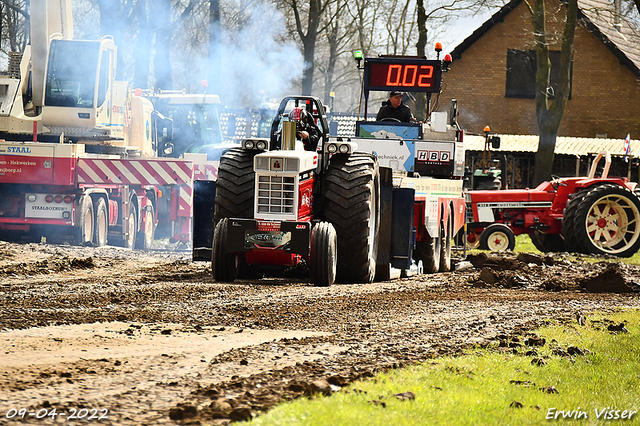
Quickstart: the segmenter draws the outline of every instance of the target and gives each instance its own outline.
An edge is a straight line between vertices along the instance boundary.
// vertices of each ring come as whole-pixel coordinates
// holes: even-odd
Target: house
[[[448,108],[451,99],[457,99],[460,114],[459,123],[470,133],[481,134],[484,127],[489,124],[493,131],[504,134],[521,135],[538,135],[533,87],[535,68],[534,40],[530,14],[523,0],[513,0],[502,8],[451,52],[453,60],[450,71],[444,75],[446,89],[437,100],[442,109]],[[579,14],[573,49],[574,53],[571,80],[571,94],[558,132],[559,136],[587,138],[606,138],[623,139],[629,132],[634,139],[640,135],[640,31],[634,31],[624,19],[617,18],[613,4],[606,0],[578,0]],[[547,31],[559,35],[549,38],[552,64],[559,59],[562,30],[564,26],[564,8],[559,0],[547,0]],[[552,71],[552,89],[555,76]]]

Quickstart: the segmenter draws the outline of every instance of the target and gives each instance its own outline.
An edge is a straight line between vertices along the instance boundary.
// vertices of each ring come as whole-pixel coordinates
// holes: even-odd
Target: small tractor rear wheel
[[[327,222],[320,222],[311,230],[310,273],[311,279],[315,286],[329,286],[334,283],[336,275],[337,261],[337,235],[333,225]]]
[[[216,225],[213,240],[211,267],[214,281],[221,282],[233,282],[237,277],[239,266],[239,257],[234,253],[229,253],[225,252],[227,234],[228,218],[224,218]]]
[[[484,250],[489,250],[493,252],[501,252],[514,249],[515,245],[515,236],[512,230],[504,224],[494,223],[486,228],[482,233],[480,239],[480,248]]]
[[[532,242],[536,248],[542,252],[562,252],[567,251],[567,247],[563,238],[558,234],[546,234],[539,231],[535,231],[529,235]]]
[[[380,179],[378,165],[374,157],[368,154],[354,153],[349,155],[338,154],[332,157],[326,173],[326,182],[324,190],[324,217],[334,226],[337,236],[337,277],[338,281],[362,283],[372,282],[375,276],[379,237],[378,231],[380,220]]]
[[[420,241],[416,241],[416,247],[414,251],[414,257],[416,261],[422,261],[423,265],[423,269],[425,273],[434,273],[438,272],[440,267],[441,246],[442,240],[438,237],[430,237]]]
[[[453,218],[450,216],[446,226],[441,229],[442,235],[441,251],[440,260],[440,266],[439,268],[440,272],[449,272],[451,269],[451,248],[452,244],[453,224]]]
[[[563,213],[562,226],[562,236],[564,240],[566,248],[578,252],[584,252],[578,245],[574,228],[577,209],[585,196],[593,187],[589,188],[584,188],[573,194],[570,200],[569,199]]]
[[[255,177],[255,173],[253,167],[253,161],[257,151],[251,151],[238,148],[233,148],[224,154],[220,160],[216,185],[216,192],[214,204],[214,224],[217,224],[221,219],[226,217],[235,218],[253,218]]]
[[[634,255],[640,247],[640,200],[636,195],[626,188],[618,185],[606,184],[592,188],[582,200],[577,209],[573,229],[578,245],[582,248],[588,249],[590,253],[599,254],[608,254],[623,257],[629,257]]]

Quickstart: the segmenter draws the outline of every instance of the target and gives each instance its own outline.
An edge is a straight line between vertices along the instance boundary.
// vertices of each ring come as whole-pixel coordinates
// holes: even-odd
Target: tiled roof
[[[561,154],[578,156],[590,154],[596,154],[604,150],[608,151],[612,155],[624,155],[624,139],[589,138],[567,137],[557,137],[555,149],[555,154]],[[501,145],[499,149],[491,151],[504,152],[536,152],[538,148],[539,135],[498,135],[501,139]],[[464,146],[466,151],[484,151],[485,140],[484,136],[468,135],[464,135]],[[640,156],[640,140],[636,139],[631,139],[631,156],[635,157]]]

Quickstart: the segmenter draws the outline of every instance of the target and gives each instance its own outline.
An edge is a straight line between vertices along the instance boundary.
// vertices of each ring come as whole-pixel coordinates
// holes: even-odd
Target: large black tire
[[[154,205],[148,204],[141,213],[140,218],[142,222],[140,228],[140,232],[138,232],[135,245],[135,249],[146,250],[151,249],[155,236],[155,216],[153,206]]]
[[[512,230],[506,225],[498,223],[494,223],[486,228],[482,233],[480,239],[480,248],[484,250],[489,250],[493,252],[501,252],[515,249],[515,236]]]
[[[326,184],[324,190],[324,215],[326,220],[333,224],[337,234],[337,280],[344,282],[371,283],[375,277],[379,238],[378,231],[380,220],[380,181],[378,165],[374,157],[360,152],[348,155],[336,155],[331,158],[326,174]]]
[[[214,281],[221,282],[232,282],[237,278],[239,266],[239,258],[237,254],[233,253],[226,253],[224,249],[226,244],[228,220],[227,218],[223,218],[215,227],[213,241],[211,265],[212,273]]]
[[[529,235],[532,242],[536,248],[542,252],[548,253],[549,252],[567,252],[567,246],[564,239],[558,234],[546,234],[539,231],[535,231]]]
[[[423,271],[426,273],[435,273],[439,271],[440,267],[440,257],[442,252],[441,245],[442,242],[440,236],[436,237],[428,238],[420,241],[416,241],[416,247],[414,251],[414,259],[417,261],[422,261],[423,265]]]
[[[453,218],[450,216],[445,227],[443,223],[441,230],[442,234],[441,251],[439,268],[440,272],[449,272],[451,269],[451,250],[453,234]]]
[[[573,194],[570,200],[569,199],[563,213],[562,226],[562,236],[564,240],[567,251],[571,250],[573,252],[582,252],[578,246],[578,244],[575,233],[573,230],[576,216],[576,212],[578,207],[586,195],[593,187],[589,188],[584,188]],[[538,247],[538,249],[543,250]]]
[[[238,148],[233,148],[224,154],[221,158],[218,170],[218,175],[216,185],[216,192],[214,204],[214,224],[217,224],[221,219],[226,217],[237,218],[253,218],[254,200],[255,174],[253,166],[253,161],[257,151],[251,151]]]
[[[94,206],[91,197],[88,195],[84,195],[80,210],[80,218],[79,227],[76,231],[74,237],[78,245],[92,245],[94,241],[95,225],[95,217]]]
[[[629,257],[634,255],[640,247],[640,199],[627,188],[612,184],[605,184],[592,188],[584,197],[577,208],[573,225],[573,231],[579,247],[588,253],[613,255],[621,257]]]
[[[103,197],[99,197],[93,202],[94,206],[95,219],[94,221],[95,225],[95,229],[93,241],[95,246],[100,247],[107,245],[109,223],[108,216],[105,199]]]
[[[315,286],[329,286],[334,283],[336,275],[337,265],[337,234],[332,224],[327,222],[320,222],[312,229],[310,247],[311,248],[309,269],[311,279]]]

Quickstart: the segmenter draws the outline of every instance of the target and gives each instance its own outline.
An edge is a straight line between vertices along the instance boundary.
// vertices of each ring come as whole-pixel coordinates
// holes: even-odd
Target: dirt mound
[[[51,258],[30,263],[23,262],[0,267],[0,276],[15,275],[34,275],[56,273],[81,269],[92,269],[96,266],[92,257],[84,258],[67,257],[65,256],[61,258]]]
[[[625,277],[625,272],[622,266],[618,264],[609,264],[603,271],[580,280],[579,284],[581,288],[588,292],[599,293],[609,292],[610,293],[630,293],[634,291],[633,287],[627,281]]]

